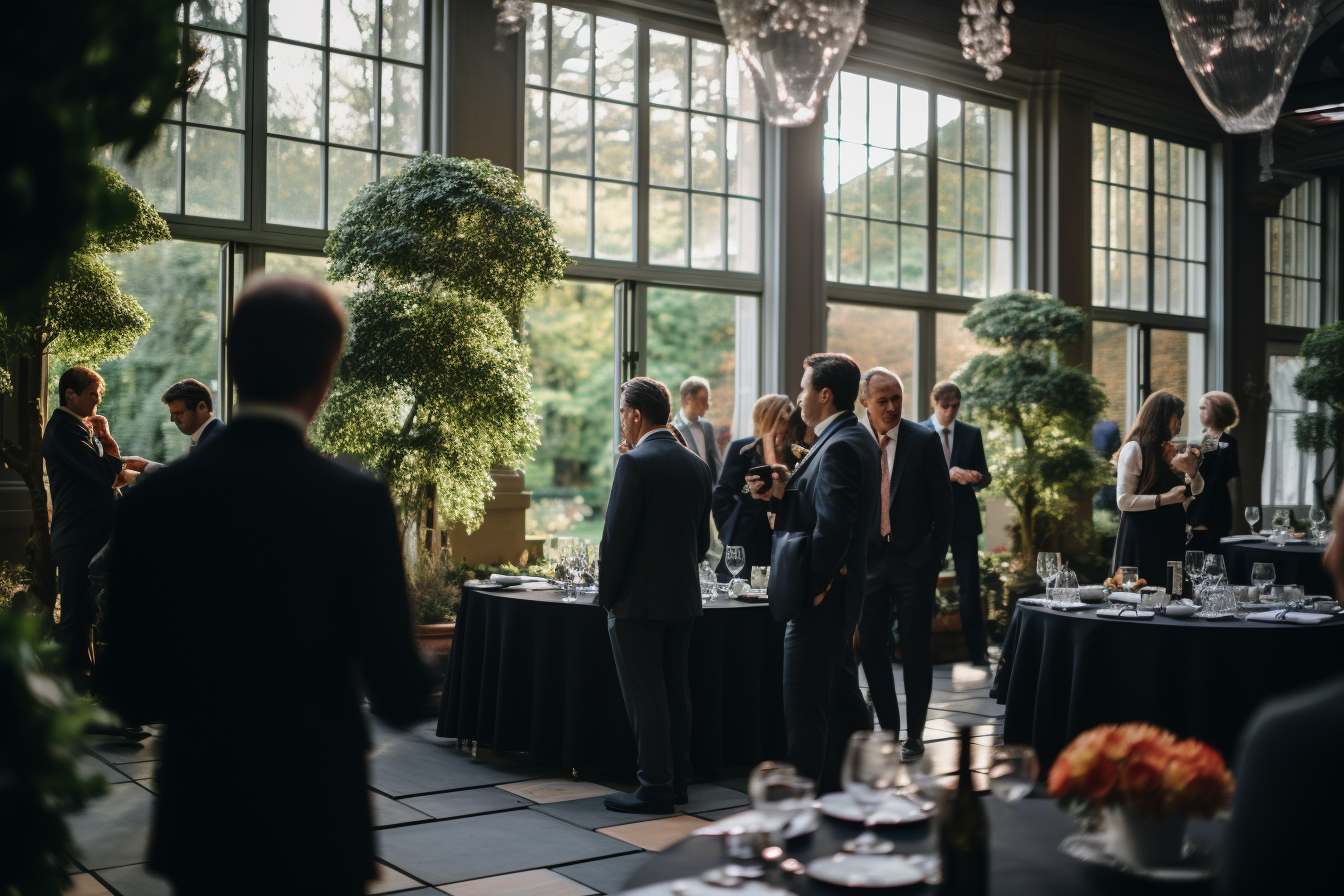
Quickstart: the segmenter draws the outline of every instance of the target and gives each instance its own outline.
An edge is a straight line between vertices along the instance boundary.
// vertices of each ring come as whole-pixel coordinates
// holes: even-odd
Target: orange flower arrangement
[[[1230,803],[1234,788],[1232,776],[1218,751],[1194,739],[1178,740],[1171,732],[1145,723],[1132,723],[1121,725],[1103,725],[1082,733],[1059,755],[1048,776],[1049,796],[1072,807],[1087,806],[1098,809],[1108,805],[1123,805],[1142,811],[1152,822],[1178,816],[1210,817]]]

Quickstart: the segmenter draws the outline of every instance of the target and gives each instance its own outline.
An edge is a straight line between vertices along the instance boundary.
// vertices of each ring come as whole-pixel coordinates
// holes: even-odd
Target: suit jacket
[[[890,503],[891,545],[897,559],[913,567],[942,562],[949,546],[954,514],[952,491],[940,437],[925,426],[903,419],[899,423],[894,465],[891,472]],[[869,544],[875,549],[887,549],[880,535],[880,513],[869,531]],[[861,428],[873,444],[877,443],[873,430],[866,425]]]
[[[713,425],[702,417],[693,424],[688,423],[678,412],[674,424],[694,453],[696,449],[696,444],[692,436],[692,427],[700,428],[704,436],[705,444],[705,455],[702,459],[708,464],[711,475],[711,482],[716,482],[719,477],[723,464],[718,448]]]
[[[197,449],[203,447],[207,442],[215,439],[226,429],[226,425],[218,418],[212,418],[206,425],[197,439]]]
[[[800,600],[809,602],[830,585],[827,600],[844,600],[847,626],[857,623],[862,604],[866,571],[866,540],[879,510],[879,465],[875,442],[851,412],[845,412],[827,427],[795,470],[777,504],[771,563],[771,592],[794,594],[802,584]],[[771,610],[781,622],[790,620],[803,606],[802,602],[775,600],[772,593]],[[840,576],[842,566],[848,574]]]
[[[712,483],[707,464],[691,451],[682,447],[668,431],[655,431],[618,459],[607,507],[600,549],[599,604],[615,617],[660,620],[678,620],[702,615],[698,567],[710,545],[710,510]]]
[[[263,867],[310,890],[306,875],[317,873],[321,884],[348,885],[375,876],[365,758],[370,745],[360,692],[369,694],[374,711],[399,724],[417,719],[432,684],[412,641],[405,577],[395,514],[386,484],[315,454],[291,424],[270,418],[243,418],[223,431],[208,446],[137,484],[117,507],[104,621],[106,701],[130,723],[158,720],[167,723],[149,865],[172,878],[204,874],[244,880]],[[268,751],[240,751],[227,730],[241,722],[268,734]],[[211,512],[196,519],[185,541],[180,522],[183,495],[210,495]],[[302,826],[266,807],[278,791],[311,814]],[[180,567],[191,575],[165,574],[165,558],[185,551],[208,562]],[[221,785],[220,768],[234,776]]]
[[[79,549],[91,556],[107,542],[111,532],[116,494],[113,483],[123,467],[121,459],[100,453],[101,442],[70,412],[58,409],[52,415],[43,434],[43,449],[52,500],[51,542],[53,553]]]
[[[978,483],[971,485],[950,482],[953,496],[954,510],[953,532],[960,534],[979,534],[984,531],[976,493],[988,486],[992,480],[988,467],[980,428],[954,419],[952,437],[952,449],[950,466],[979,472],[982,478]],[[942,436],[935,417],[931,417],[923,424],[934,432],[941,452]]]

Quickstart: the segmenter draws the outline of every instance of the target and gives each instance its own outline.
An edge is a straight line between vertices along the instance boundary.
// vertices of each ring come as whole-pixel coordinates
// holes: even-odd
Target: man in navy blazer
[[[859,392],[860,368],[847,354],[821,353],[806,358],[799,402],[803,418],[816,432],[816,440],[791,475],[783,464],[774,464],[773,487],[755,496],[771,499],[776,518],[772,542],[770,594],[772,613],[786,625],[784,657],[784,704],[788,759],[824,793],[839,789],[839,770],[848,736],[867,723],[850,644],[863,605],[867,538],[877,516],[879,492],[878,460],[875,442],[860,425],[852,409]],[[755,492],[761,480],[748,476],[746,481]]]
[[[161,400],[168,408],[171,420],[179,431],[190,438],[188,455],[222,433],[225,428],[223,421],[213,416],[214,404],[211,390],[203,383],[195,379],[187,378],[172,385],[162,395]],[[144,472],[153,472],[167,466],[163,463],[150,461],[145,463]]]
[[[689,644],[694,619],[702,614],[698,567],[710,545],[710,507],[713,484],[706,463],[678,442],[667,426],[671,412],[670,394],[662,382],[640,376],[621,385],[620,426],[629,448],[616,463],[600,549],[599,604],[607,610],[609,634],[621,688],[637,743],[639,788],[632,794],[618,794],[603,801],[610,811],[663,815],[687,800],[691,774],[690,755],[691,706],[688,677]]]
[[[960,616],[971,660],[975,665],[988,666],[987,642],[982,611],[979,566],[979,538],[983,527],[976,493],[988,486],[992,478],[987,466],[981,429],[956,419],[961,404],[961,391],[955,383],[946,380],[935,385],[931,397],[933,415],[924,423],[938,438],[949,472],[955,511],[950,545],[957,576]]]

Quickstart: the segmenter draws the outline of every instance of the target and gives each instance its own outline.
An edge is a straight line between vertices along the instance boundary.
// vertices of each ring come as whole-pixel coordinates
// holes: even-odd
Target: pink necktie
[[[945,427],[942,429],[943,441],[943,448],[946,461],[950,469],[951,465],[950,454],[951,456],[950,439],[950,429]]]
[[[890,436],[883,434],[879,441],[881,478],[881,491],[880,534],[885,537],[891,533],[890,516],[890,471],[886,447],[892,440]]]

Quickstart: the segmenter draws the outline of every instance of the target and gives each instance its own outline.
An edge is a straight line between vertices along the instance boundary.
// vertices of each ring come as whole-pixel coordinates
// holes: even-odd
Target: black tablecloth
[[[1057,851],[1063,838],[1078,831],[1077,825],[1051,801],[1031,798],[1010,806],[988,796],[984,804],[989,818],[991,838],[990,893],[998,896],[1071,896],[1094,893],[1133,893],[1150,891],[1142,882],[1074,860]],[[698,874],[725,862],[720,838],[692,836],[650,859],[627,881],[627,889]],[[836,853],[843,842],[860,832],[863,826],[823,817],[821,827],[813,834],[788,842],[788,854],[804,862]],[[897,843],[898,853],[930,852],[934,847],[932,823],[876,828],[877,833]],[[789,888],[803,896],[836,896],[846,890],[802,876],[790,876]],[[1223,822],[1191,821],[1187,834],[1217,849],[1227,825]],[[911,896],[932,892],[933,888],[923,885],[899,890]],[[1178,888],[1177,893],[1195,893],[1209,890],[1208,886]],[[1169,885],[1160,891],[1174,892]]]
[[[537,764],[634,770],[636,763],[635,742],[623,703],[608,634],[606,612],[587,596],[578,603],[562,603],[559,592],[493,591],[467,586],[463,591],[440,710],[437,735],[476,741],[500,752],[520,752]],[[773,620],[767,605],[717,600],[695,621],[690,648],[690,683],[692,695],[692,763],[698,776],[784,756],[782,693],[783,628]]]
[[[1000,665],[991,695],[1005,704],[1004,741],[1034,745],[1040,758],[1043,778],[1061,749],[1078,734],[1099,724],[1146,721],[1207,742],[1232,762],[1239,735],[1252,713],[1267,699],[1311,685],[1344,671],[1344,616],[1316,625],[1166,619],[1131,620],[1098,618],[1094,610],[1065,612],[1018,604],[1005,637]]]
[[[1224,541],[1221,545],[1231,583],[1242,585],[1252,585],[1251,574],[1253,564],[1263,562],[1275,564],[1276,584],[1293,584],[1302,586],[1306,594],[1336,596],[1331,576],[1322,568],[1323,547],[1294,543],[1278,546],[1265,541]]]

